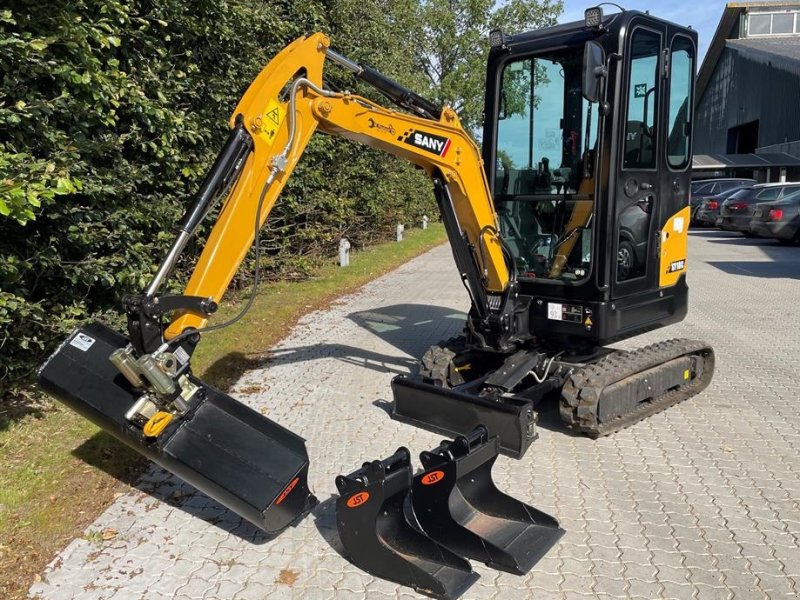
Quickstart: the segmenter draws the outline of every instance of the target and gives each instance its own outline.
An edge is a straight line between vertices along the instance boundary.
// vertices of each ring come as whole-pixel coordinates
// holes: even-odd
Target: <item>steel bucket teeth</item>
[[[479,578],[472,570],[469,562],[443,547],[413,527],[405,517],[404,504],[407,503],[413,476],[410,454],[406,448],[399,448],[395,454],[384,460],[365,463],[362,468],[346,476],[338,476],[335,481],[340,495],[336,504],[336,515],[338,532],[346,554],[355,565],[373,575],[410,587],[425,595],[448,600],[457,598]]]
[[[460,436],[451,442],[445,440],[437,449],[420,454],[425,471],[414,478],[412,489],[413,511],[421,527],[428,536],[459,555],[484,563],[493,568],[520,575],[528,572],[565,533],[554,518],[501,492],[492,481],[491,471],[500,450],[500,441],[498,436],[490,437],[485,427],[480,426],[467,436]]]

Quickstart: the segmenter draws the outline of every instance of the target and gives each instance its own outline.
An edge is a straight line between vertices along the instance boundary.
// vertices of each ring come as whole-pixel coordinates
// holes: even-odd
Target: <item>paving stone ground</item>
[[[794,598],[800,594],[800,428],[798,393],[800,353],[800,249],[713,231],[697,231],[691,235],[691,310],[685,322],[623,344],[631,347],[678,335],[705,339],[717,349],[717,371],[711,387],[701,395],[612,436],[597,440],[571,435],[560,426],[553,408],[544,407],[540,438],[521,461],[500,457],[494,471],[499,487],[558,518],[568,533],[530,573],[522,578],[475,565],[481,577],[464,598]],[[390,399],[390,379],[409,370],[428,346],[459,331],[468,304],[445,245],[376,280],[326,310],[307,315],[275,349],[271,362],[240,377],[236,396],[307,439],[311,461],[310,484],[322,502],[313,515],[270,542],[252,526],[157,467],[147,474],[132,492],[121,497],[51,563],[29,593],[47,600],[94,599],[260,600],[293,598],[394,599],[415,597],[411,590],[372,577],[346,562],[337,552],[333,509],[334,477],[406,444],[414,454],[437,444],[441,437],[390,420],[378,401]],[[105,542],[97,533],[109,527],[119,533]]]

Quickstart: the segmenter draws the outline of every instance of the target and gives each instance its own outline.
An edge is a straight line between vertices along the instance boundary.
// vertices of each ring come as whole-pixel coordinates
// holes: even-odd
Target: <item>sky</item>
[[[726,2],[722,0],[619,0],[615,2],[629,10],[650,11],[652,15],[680,24],[690,26],[699,33],[699,65],[704,57],[723,12]],[[564,0],[564,12],[559,19],[560,23],[583,20],[583,14],[586,8],[597,5],[598,1],[586,0]],[[602,6],[603,10],[608,13],[618,10],[612,6]]]

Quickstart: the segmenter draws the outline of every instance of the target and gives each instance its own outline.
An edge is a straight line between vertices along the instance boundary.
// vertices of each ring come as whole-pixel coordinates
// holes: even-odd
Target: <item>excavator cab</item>
[[[585,21],[512,36],[493,31],[487,74],[483,154],[492,193],[504,238],[514,257],[519,295],[531,298],[530,329],[538,336],[571,346],[591,348],[681,320],[687,311],[687,288],[685,279],[690,173],[691,121],[697,36],[694,31],[636,11],[603,16],[600,7],[587,10]]]
[[[557,395],[561,419],[572,429],[593,436],[606,435],[700,392],[709,383],[714,367],[713,350],[701,342],[675,340],[624,353],[605,346],[682,320],[687,313],[688,291],[686,282],[693,98],[697,34],[691,29],[633,10],[604,15],[600,6],[586,10],[585,20],[515,35],[493,30],[487,68],[482,156],[511,277],[505,295],[489,294],[489,316],[472,306],[463,336],[443,341],[423,355],[419,376],[394,378],[394,419],[456,436],[481,423],[500,436],[503,452],[519,458],[536,438],[537,408],[542,401]],[[458,247],[458,236],[450,233],[451,244]]]

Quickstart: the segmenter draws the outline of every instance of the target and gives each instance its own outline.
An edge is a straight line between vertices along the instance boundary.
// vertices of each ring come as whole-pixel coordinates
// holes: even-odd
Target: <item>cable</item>
[[[255,271],[251,295],[242,310],[233,318],[228,321],[199,329],[191,329],[181,333],[167,342],[171,345],[176,344],[186,338],[194,335],[207,333],[219,330],[233,325],[243,318],[253,305],[258,289],[260,281],[260,218],[266,193],[271,183],[271,178],[268,178],[261,191],[255,218],[254,231]]]
[[[530,373],[538,383],[543,383],[548,376],[551,368],[554,361],[564,353],[559,351],[559,353],[550,358],[550,360],[546,364],[544,373],[541,378],[536,374],[534,370],[531,370]]]
[[[624,13],[625,9],[623,7],[618,4],[614,3],[615,2],[605,1],[607,2],[602,2],[597,5],[598,6],[605,6],[603,5],[609,6],[613,6],[617,8]]]
[[[243,318],[253,305],[260,281],[260,218],[267,190],[273,181],[278,170],[283,171],[290,151],[294,143],[296,132],[296,93],[301,85],[306,86],[322,96],[329,97],[335,96],[335,92],[320,88],[304,77],[300,77],[293,82],[290,93],[290,108],[288,116],[289,126],[289,136],[286,145],[280,155],[273,158],[271,171],[261,191],[256,212],[254,228],[255,232],[254,238],[255,250],[255,272],[252,292],[246,304],[237,316],[226,322],[198,329],[193,329],[185,331],[168,341],[170,345],[178,343],[184,339],[193,335],[216,331],[233,325]]]

